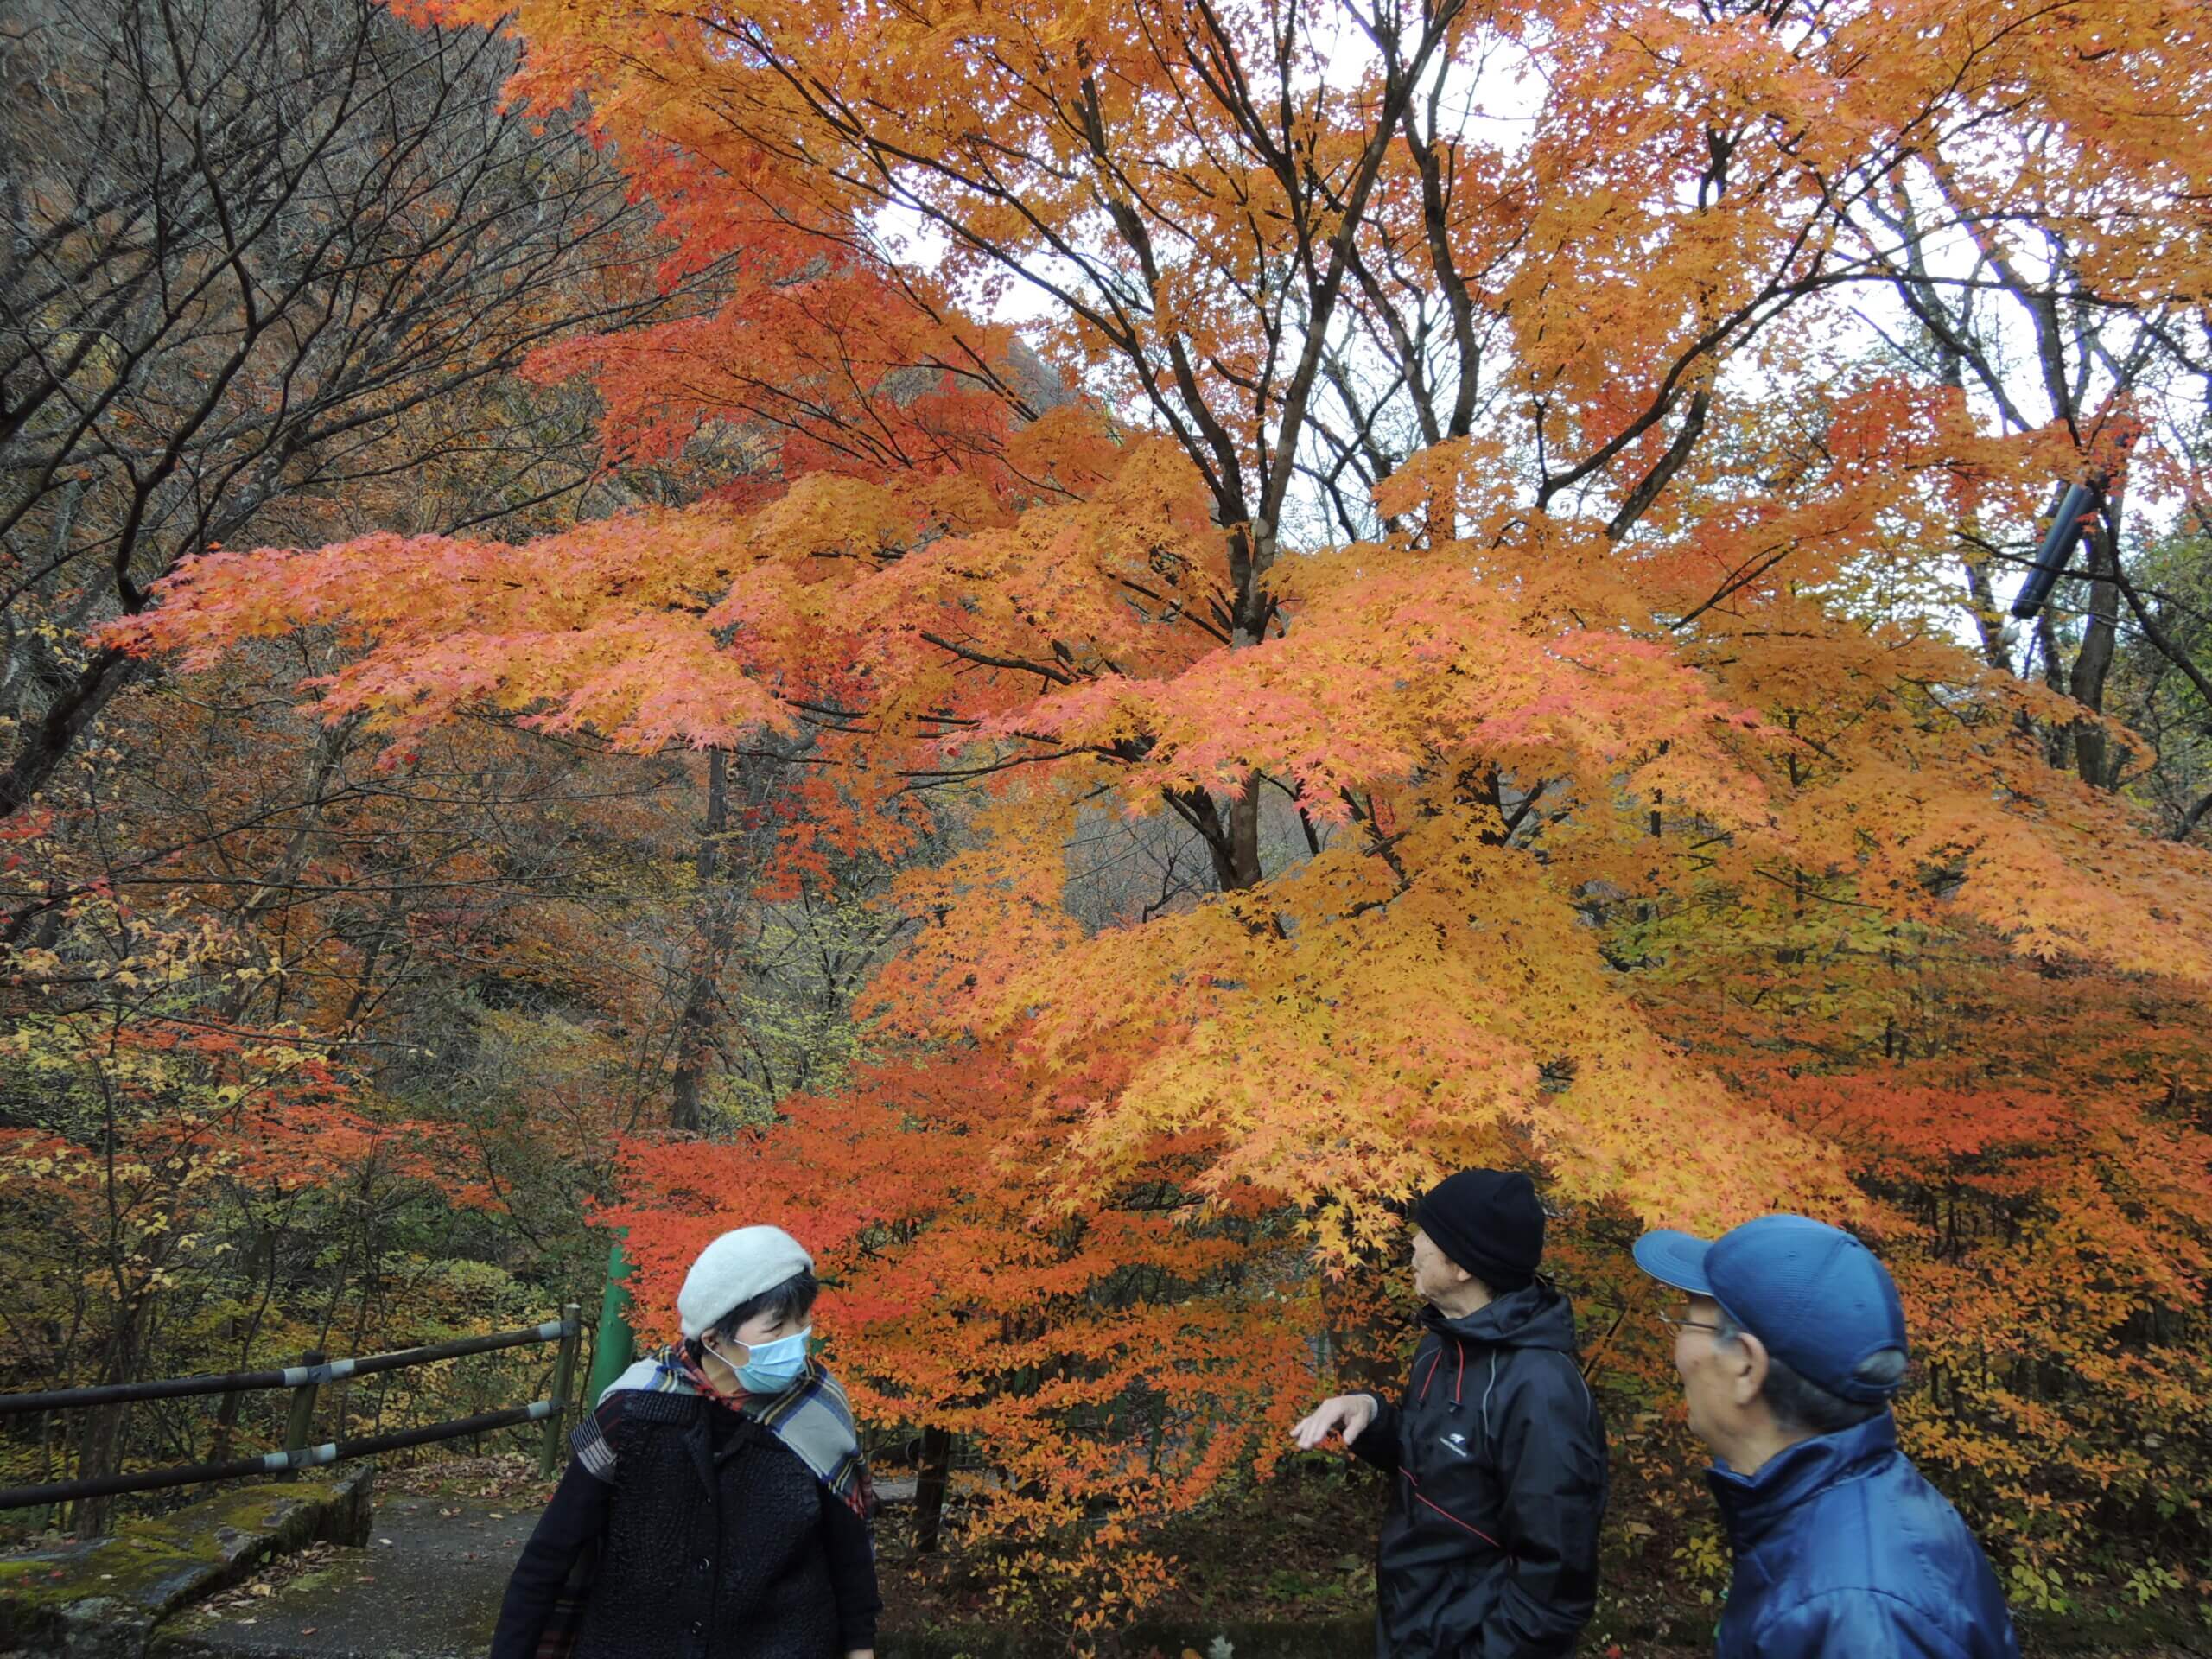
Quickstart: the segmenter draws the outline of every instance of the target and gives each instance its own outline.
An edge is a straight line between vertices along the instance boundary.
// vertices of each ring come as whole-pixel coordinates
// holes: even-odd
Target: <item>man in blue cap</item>
[[[1716,1640],[1721,1659],[2018,1659],[2018,1643],[1997,1579],[1961,1516],[1900,1453],[1889,1403],[1903,1382],[1909,1353],[1903,1308],[1891,1274],[1860,1242],[1842,1230],[1798,1215],[1766,1215],[1708,1242],[1669,1230],[1646,1233],[1633,1248],[1637,1262],[1656,1280],[1688,1294],[1688,1306],[1662,1318],[1675,1330],[1675,1363],[1684,1381],[1691,1428],[1716,1454],[1708,1478],[1722,1512],[1736,1566]]]

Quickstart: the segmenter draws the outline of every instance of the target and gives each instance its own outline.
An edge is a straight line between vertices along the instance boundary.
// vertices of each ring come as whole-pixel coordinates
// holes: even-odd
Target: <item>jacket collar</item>
[[[1419,1317],[1425,1329],[1468,1342],[1519,1347],[1552,1348],[1572,1353],[1575,1347],[1575,1332],[1571,1304],[1563,1292],[1541,1278],[1529,1286],[1497,1297],[1484,1306],[1459,1319],[1451,1319],[1432,1306],[1424,1306]]]
[[[1791,1510],[1830,1487],[1862,1476],[1897,1456],[1895,1418],[1887,1411],[1854,1427],[1802,1441],[1771,1458],[1749,1478],[1715,1463],[1707,1476],[1727,1526],[1732,1548],[1738,1554],[1751,1548]]]

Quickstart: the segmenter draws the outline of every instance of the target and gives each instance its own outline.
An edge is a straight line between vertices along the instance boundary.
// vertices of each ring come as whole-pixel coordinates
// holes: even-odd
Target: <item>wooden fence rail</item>
[[[543,1422],[539,1456],[540,1474],[549,1477],[556,1463],[581,1340],[581,1309],[569,1303],[558,1319],[528,1327],[358,1358],[326,1362],[320,1353],[305,1354],[297,1365],[276,1369],[0,1395],[0,1416],[41,1410],[91,1408],[136,1401],[282,1388],[293,1391],[285,1448],[255,1457],[0,1490],[0,1511],[317,1466],[346,1459],[457,1438],[534,1421]],[[550,1398],[416,1429],[309,1445],[315,1399],[322,1383],[550,1340],[559,1343]]]

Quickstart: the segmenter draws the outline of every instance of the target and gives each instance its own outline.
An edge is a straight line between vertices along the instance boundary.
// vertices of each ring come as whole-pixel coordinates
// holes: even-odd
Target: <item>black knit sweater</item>
[[[607,1397],[596,1415],[615,1454],[614,1481],[606,1483],[572,1462],[512,1574],[492,1648],[492,1659],[532,1659],[579,1552],[596,1544],[600,1558],[572,1649],[576,1659],[824,1659],[873,1647],[880,1603],[868,1523],[822,1484],[797,1456],[759,1425],[697,1395],[627,1391]]]

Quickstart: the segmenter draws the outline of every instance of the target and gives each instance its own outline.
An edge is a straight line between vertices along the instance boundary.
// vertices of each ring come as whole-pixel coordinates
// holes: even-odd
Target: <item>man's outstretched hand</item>
[[[1320,1445],[1332,1432],[1340,1432],[1348,1446],[1374,1421],[1379,1409],[1376,1397],[1363,1393],[1330,1397],[1294,1427],[1293,1435],[1300,1450],[1311,1450]]]

